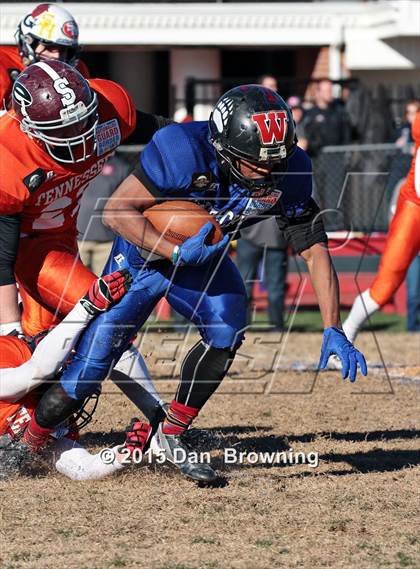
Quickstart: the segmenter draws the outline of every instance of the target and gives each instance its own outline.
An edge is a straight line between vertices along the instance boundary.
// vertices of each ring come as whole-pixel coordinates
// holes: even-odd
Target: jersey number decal
[[[66,220],[66,212],[73,218],[77,215],[80,207],[80,203],[79,199],[73,200],[70,197],[66,196],[56,200],[41,210],[40,215],[33,221],[32,228],[34,230],[50,230],[57,229],[63,226]],[[84,184],[77,192],[77,199],[83,193],[88,186],[88,184]],[[70,206],[73,206],[70,212]]]

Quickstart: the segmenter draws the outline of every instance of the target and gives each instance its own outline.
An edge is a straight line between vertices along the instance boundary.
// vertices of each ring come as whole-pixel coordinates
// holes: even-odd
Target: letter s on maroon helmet
[[[21,125],[22,131],[32,138],[42,141],[51,157],[58,162],[69,163],[83,162],[96,152],[96,127],[98,120],[97,108],[98,104],[96,93],[90,89],[88,82],[75,68],[61,61],[52,60],[47,62],[39,62],[29,66],[16,78],[12,93],[12,100],[13,108]]]

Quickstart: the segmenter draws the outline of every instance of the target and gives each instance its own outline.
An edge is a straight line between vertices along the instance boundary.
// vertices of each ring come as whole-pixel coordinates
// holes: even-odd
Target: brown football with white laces
[[[189,238],[195,235],[207,222],[211,222],[214,228],[207,238],[206,244],[214,244],[218,242],[224,237],[219,224],[216,219],[212,216],[203,208],[194,202],[185,200],[175,200],[173,201],[166,201],[151,207],[142,213],[154,227],[157,230],[164,235],[165,239],[174,244],[180,245]]]

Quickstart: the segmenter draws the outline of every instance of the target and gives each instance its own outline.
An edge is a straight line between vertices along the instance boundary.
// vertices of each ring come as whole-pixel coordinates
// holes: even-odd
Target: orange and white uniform
[[[415,145],[413,157],[408,175],[400,191],[395,214],[390,225],[387,241],[377,274],[370,288],[356,297],[349,315],[343,325],[343,329],[350,341],[354,340],[365,319],[389,302],[404,280],[408,269],[413,260],[420,250],[420,112],[417,112],[412,125],[412,133]]]
[[[136,111],[132,99],[120,85],[108,80],[95,79],[89,81],[91,88],[97,93],[99,119],[96,131],[97,141],[97,152],[81,163],[61,163],[54,161],[42,145],[21,131],[20,124],[12,112],[0,117],[0,215],[21,214],[21,236],[15,268],[15,273],[23,303],[22,327],[26,335],[34,335],[58,323],[72,308],[97,277],[81,263],[78,257],[76,221],[82,195],[91,180],[99,174],[106,160],[119,144],[131,134],[135,127]]]
[[[5,436],[7,441],[21,434],[29,422],[42,394],[41,384],[53,379],[69,356],[84,329],[95,316],[86,310],[79,301],[62,322],[40,340],[33,352],[25,340],[15,336],[0,336],[0,437]],[[69,430],[66,425],[61,425],[52,436],[52,441],[48,448],[58,471],[74,480],[100,479],[120,470],[123,466],[118,460],[118,447],[114,448],[116,459],[114,464],[103,463],[100,453],[92,455],[77,442],[77,429]],[[125,354],[115,367],[118,372],[110,377],[141,411],[145,412],[144,404],[145,390],[149,391],[149,396],[159,404],[158,396],[150,391],[150,380],[144,361],[138,358],[137,351],[133,348]],[[1,477],[1,451],[0,453],[0,479]]]
[[[416,114],[412,127],[412,132],[415,145],[413,158],[407,178],[400,191],[396,211],[390,226],[387,241],[378,272],[370,289],[371,298],[381,306],[387,304],[404,280],[408,269],[411,263],[420,250],[420,112]]]
[[[17,402],[0,400],[0,437],[7,432],[16,435],[29,421],[40,397],[39,393],[33,391],[21,398]],[[0,339],[0,378],[3,379],[1,375],[1,370],[5,368],[17,368],[29,360],[32,354],[30,349],[26,342],[14,336],[2,336]]]
[[[39,387],[46,382],[53,379],[69,356],[84,329],[94,317],[94,313],[87,311],[81,302],[77,302],[62,322],[47,334],[40,336],[29,346],[28,342],[22,337],[12,336],[0,336],[0,436],[7,432],[14,435],[21,428],[32,414],[40,397]]]
[[[18,48],[14,46],[0,46],[0,110],[9,107],[9,101],[15,79],[25,67],[19,54]],[[83,61],[79,60],[76,68],[85,78],[89,78],[89,71],[86,65]]]
[[[9,106],[9,101],[13,85],[16,78],[25,67],[21,59],[17,47],[7,46],[0,46],[0,110],[4,109]]]
[[[59,472],[76,481],[99,479],[109,476],[122,469],[124,465],[118,460],[119,454],[119,447],[114,447],[113,451],[116,459],[112,464],[104,463],[101,457],[101,453],[91,454],[81,445],[77,441],[78,435],[77,430],[70,430],[62,425],[53,435],[50,444],[47,448],[47,452],[52,460],[55,467]],[[35,411],[36,406],[42,393],[35,389],[15,402],[0,399],[0,437],[6,437],[8,441],[20,435],[22,430],[25,429]],[[22,339],[12,336],[1,336],[0,341],[0,379],[10,381],[10,372],[24,369],[31,361],[31,351],[26,342]],[[46,337],[40,344],[47,341],[51,344],[51,338]]]

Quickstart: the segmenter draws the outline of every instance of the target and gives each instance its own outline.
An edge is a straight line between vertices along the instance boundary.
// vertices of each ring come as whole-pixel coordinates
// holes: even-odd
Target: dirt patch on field
[[[101,569],[119,567],[142,569],[224,569],[319,568],[395,568],[420,566],[419,507],[420,467],[419,419],[420,397],[420,335],[395,334],[378,336],[381,354],[372,335],[363,333],[359,341],[372,365],[370,376],[350,385],[333,370],[318,375],[314,369],[321,339],[319,334],[291,334],[284,346],[274,334],[250,334],[226,382],[204,409],[196,425],[189,438],[212,455],[213,462],[226,478],[220,488],[199,488],[168,467],[148,466],[133,468],[111,479],[93,483],[74,483],[52,471],[35,479],[23,478],[0,484],[2,569]],[[169,394],[173,390],[181,356],[195,338],[155,332],[144,340],[143,351],[161,390]],[[107,381],[95,420],[83,437],[93,451],[102,444],[116,444],[122,430],[136,411]],[[263,452],[318,453],[320,465],[304,464],[225,464],[225,448],[246,454]]]

